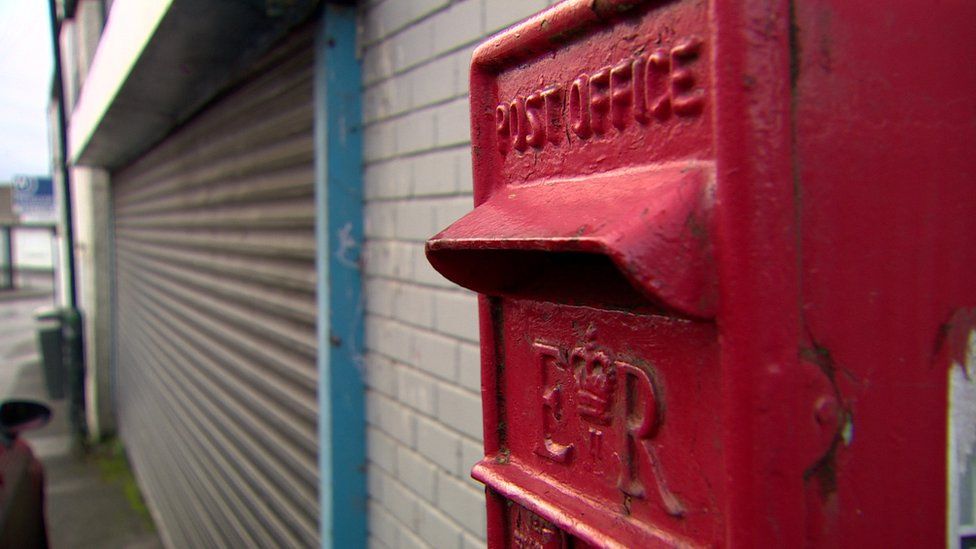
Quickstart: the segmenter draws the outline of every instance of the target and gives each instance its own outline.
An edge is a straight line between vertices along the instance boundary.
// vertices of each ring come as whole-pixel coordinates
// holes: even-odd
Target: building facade
[[[471,51],[484,38],[548,6],[547,0],[368,0],[352,4],[276,2],[81,0],[60,4],[68,146],[80,286],[79,307],[85,316],[86,418],[91,438],[120,435],[165,543],[170,546],[476,547],[485,545],[484,492],[468,473],[483,451],[476,297],[436,275],[422,254],[424,239],[471,209],[470,134],[467,95]]]

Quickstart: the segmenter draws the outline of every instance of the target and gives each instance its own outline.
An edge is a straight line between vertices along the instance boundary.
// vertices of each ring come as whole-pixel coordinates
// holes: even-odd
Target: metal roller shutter
[[[135,470],[168,542],[177,547],[318,546],[318,503],[313,163],[313,50],[311,33],[302,31],[274,49],[243,82],[212,103],[141,158],[112,175],[116,262],[116,338],[117,398],[120,429]]]

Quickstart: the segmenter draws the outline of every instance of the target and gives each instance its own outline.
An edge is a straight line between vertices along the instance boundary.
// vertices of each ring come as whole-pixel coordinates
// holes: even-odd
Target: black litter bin
[[[62,357],[65,394],[68,400],[69,420],[75,432],[84,437],[88,434],[85,413],[85,375],[83,345],[83,327],[82,316],[77,309],[66,308],[61,311],[62,331]]]
[[[58,309],[46,308],[35,311],[35,317],[39,346],[41,351],[43,372],[49,399],[64,399],[65,393],[66,379],[63,356],[62,319],[62,312]]]

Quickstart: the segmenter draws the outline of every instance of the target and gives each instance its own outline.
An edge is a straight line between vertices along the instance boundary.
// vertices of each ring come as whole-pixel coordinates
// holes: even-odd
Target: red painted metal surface
[[[946,526],[947,381],[953,362],[941,354],[959,354],[944,335],[973,327],[960,324],[960,313],[976,304],[976,155],[976,25],[976,4],[969,2],[925,5],[907,2],[874,14],[843,1],[797,3],[794,16],[801,24],[795,57],[793,174],[798,188],[798,229],[802,275],[801,294],[802,350],[831,375],[851,429],[850,442],[838,444],[829,467],[816,471],[823,482],[807,484],[808,522],[812,538],[822,545],[874,546],[941,545]],[[913,38],[891,30],[910,27]]]
[[[578,180],[547,179],[541,184],[511,186],[487,199],[473,213],[454,224],[447,235],[430,240],[427,256],[435,267],[455,282],[483,293],[503,292],[537,296],[539,288],[532,286],[553,261],[563,261],[568,268],[580,268],[580,257],[592,256],[606,258],[616,272],[609,275],[622,279],[646,298],[666,304],[689,315],[704,317],[714,316],[717,295],[711,251],[707,236],[711,207],[712,164],[683,163],[672,168],[619,170]],[[542,284],[551,285],[550,277],[542,276]],[[565,259],[552,259],[554,251]],[[546,210],[558,215],[539,215]],[[632,304],[634,298],[619,301]],[[667,256],[668,261],[655,260]]]
[[[976,59],[976,4],[892,7],[882,12],[847,2],[566,1],[491,39],[475,51],[470,78],[476,210],[427,242],[428,259],[446,277],[480,293],[486,457],[472,471],[487,487],[489,545],[563,547],[582,542],[598,546],[940,546],[946,544],[948,382],[959,357],[976,297],[975,215],[976,72],[966,60]]]

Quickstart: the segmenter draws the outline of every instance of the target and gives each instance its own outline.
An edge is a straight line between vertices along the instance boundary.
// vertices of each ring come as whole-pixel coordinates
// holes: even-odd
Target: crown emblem
[[[573,366],[577,383],[577,406],[580,417],[594,423],[603,424],[609,424],[611,420],[611,398],[616,384],[616,374],[609,356],[604,352],[596,348],[596,328],[591,324],[586,333],[587,341],[584,346],[575,348],[571,351],[570,362]]]

